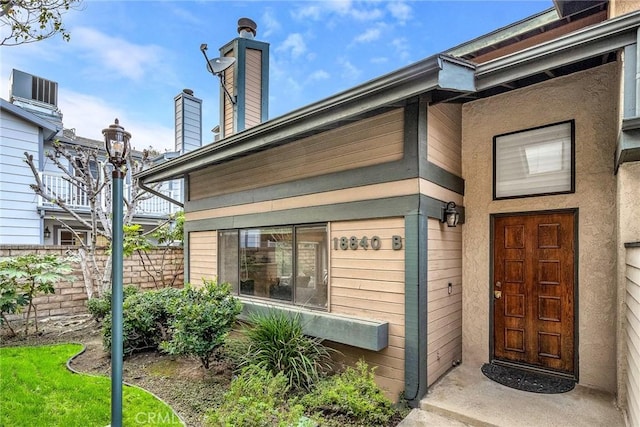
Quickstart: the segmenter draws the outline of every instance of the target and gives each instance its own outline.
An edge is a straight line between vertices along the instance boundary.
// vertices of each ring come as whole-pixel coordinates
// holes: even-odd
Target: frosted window
[[[565,122],[560,124],[494,137],[494,199],[570,192],[574,191],[573,150],[573,122]]]

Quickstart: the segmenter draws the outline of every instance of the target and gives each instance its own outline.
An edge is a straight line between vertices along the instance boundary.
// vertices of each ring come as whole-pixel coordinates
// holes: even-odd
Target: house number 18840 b
[[[380,237],[376,236],[369,238],[366,236],[359,238],[355,236],[348,237],[344,236],[339,238],[333,238],[334,250],[349,250],[366,249],[379,250],[382,246],[382,241]],[[393,235],[392,238],[392,250],[398,250],[402,249],[402,236]]]

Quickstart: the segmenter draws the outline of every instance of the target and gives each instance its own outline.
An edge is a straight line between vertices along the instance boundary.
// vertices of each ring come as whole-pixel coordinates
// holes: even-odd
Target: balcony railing
[[[73,185],[61,175],[45,173],[39,173],[43,184],[48,189],[50,194],[54,194],[59,199],[63,200],[71,209],[81,211],[90,209],[89,198],[86,192],[79,189]],[[136,215],[151,216],[155,216],[160,217],[175,213],[180,207],[164,199],[154,195],[139,201],[136,207]],[[55,206],[55,204],[47,201],[39,195],[39,206]],[[131,185],[124,184],[123,193],[127,198],[130,195]],[[174,199],[176,191],[158,191]]]

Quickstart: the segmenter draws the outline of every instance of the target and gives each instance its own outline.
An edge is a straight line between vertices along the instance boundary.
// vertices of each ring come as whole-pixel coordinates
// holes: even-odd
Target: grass
[[[74,374],[66,369],[66,361],[81,350],[81,346],[77,344],[58,345],[31,347],[10,347],[0,348],[0,425],[13,426],[60,426],[71,427],[106,426],[110,424],[110,378]],[[181,425],[180,421],[171,408],[146,391],[133,387],[123,386],[123,425],[130,426],[157,425]]]

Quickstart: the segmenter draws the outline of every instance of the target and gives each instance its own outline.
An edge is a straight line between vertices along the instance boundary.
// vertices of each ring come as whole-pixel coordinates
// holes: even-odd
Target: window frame
[[[492,192],[493,200],[504,200],[522,198],[547,196],[551,195],[570,194],[575,193],[576,160],[575,143],[575,119],[562,121],[502,134],[493,136],[492,155]],[[569,172],[570,176],[570,188],[567,190],[549,192],[545,191],[503,196],[497,196],[497,179],[498,165],[497,158],[499,139],[503,137],[524,133],[555,126],[563,125],[570,124],[570,168]],[[526,144],[521,147],[526,147]]]
[[[323,312],[329,312],[329,274],[327,277],[325,303],[324,308],[318,305],[297,303],[296,300],[298,284],[297,282],[298,258],[298,246],[297,231],[301,229],[317,227],[324,227],[325,241],[325,256],[327,270],[329,270],[330,248],[329,224],[326,222],[322,223],[296,224],[270,225],[265,225],[248,227],[224,229],[219,229],[216,234],[217,244],[217,254],[216,258],[218,277],[221,270],[222,253],[220,244],[222,233],[235,232],[238,264],[237,263],[236,274],[237,287],[232,288],[232,293],[236,296],[249,299],[258,302],[280,304],[297,308],[313,310]],[[248,230],[257,229],[261,230],[270,228],[291,228],[292,233],[291,270],[291,301],[255,295],[243,294],[241,291],[240,272],[240,255],[241,247],[240,242],[241,230]]]

